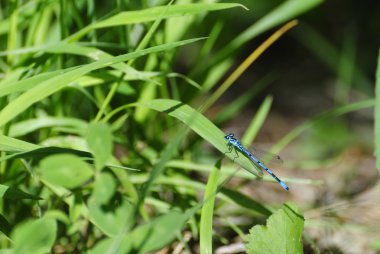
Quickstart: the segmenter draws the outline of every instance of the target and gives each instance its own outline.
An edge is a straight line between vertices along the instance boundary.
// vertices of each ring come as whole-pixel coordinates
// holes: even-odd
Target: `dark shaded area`
[[[329,108],[334,105],[333,97],[334,95],[335,83],[338,79],[339,59],[334,59],[337,66],[329,66],[320,54],[333,57],[323,45],[316,49],[308,49],[308,39],[311,45],[311,38],[308,33],[310,29],[319,35],[335,49],[339,58],[341,52],[345,50],[346,44],[352,43],[354,66],[361,74],[361,76],[354,73],[350,86],[364,96],[373,96],[373,92],[377,55],[380,43],[380,29],[378,29],[380,22],[380,1],[327,1],[318,7],[299,18],[300,24],[269,48],[250,68],[232,89],[233,97],[242,95],[262,77],[269,73],[274,72],[276,77],[274,83],[261,93],[264,95],[269,93],[275,95],[274,106],[276,110],[294,115],[308,116]],[[229,11],[222,35],[227,40],[238,30],[235,26],[248,27],[253,23],[252,15],[255,19],[264,15],[274,7],[276,1],[269,1],[272,3],[258,3],[258,1],[242,1],[250,10],[246,15],[237,9]],[[257,46],[270,36],[273,31],[261,35],[241,50],[239,63],[243,61]],[[258,106],[262,100],[255,100],[251,106]],[[240,19],[236,19],[238,11]]]

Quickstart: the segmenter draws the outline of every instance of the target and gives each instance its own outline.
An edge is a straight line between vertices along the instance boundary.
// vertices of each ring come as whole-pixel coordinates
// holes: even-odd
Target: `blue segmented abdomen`
[[[269,169],[261,162],[247,150],[246,150],[234,136],[233,134],[229,134],[225,136],[225,139],[229,142],[227,143],[238,149],[246,155],[256,164],[266,171],[281,185],[283,189],[288,190],[289,190],[289,187],[283,182]]]

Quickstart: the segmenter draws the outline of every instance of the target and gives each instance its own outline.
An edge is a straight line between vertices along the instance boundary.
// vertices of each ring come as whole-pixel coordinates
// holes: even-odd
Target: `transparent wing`
[[[278,155],[270,153],[264,150],[262,150],[256,147],[249,147],[249,150],[247,150],[258,159],[264,163],[268,163],[283,164],[283,162],[282,158]]]
[[[249,147],[249,153],[251,153],[255,158],[259,160],[264,164],[276,164],[278,165],[283,163],[283,161],[279,155],[276,155],[260,149],[256,147]],[[261,177],[263,174],[263,168],[255,163],[252,159],[251,162],[254,165],[255,169],[253,169],[243,168],[254,175]],[[246,156],[240,149],[230,144],[231,151],[231,153],[233,149],[236,154],[236,156],[243,154],[243,156]],[[272,166],[268,165],[266,165],[270,167]],[[244,150],[246,149],[244,146]]]
[[[251,169],[241,167],[244,169],[254,175],[259,177],[260,179],[263,175],[263,169],[255,163],[252,160],[251,162],[253,166],[254,164],[254,166],[256,170],[257,171],[252,172],[254,171]]]

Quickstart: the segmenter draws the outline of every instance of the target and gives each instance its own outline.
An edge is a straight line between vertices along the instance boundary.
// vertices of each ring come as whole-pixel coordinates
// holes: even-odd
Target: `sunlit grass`
[[[216,104],[259,57],[265,57],[265,51],[298,22],[291,20],[321,4],[320,0],[305,1],[289,0],[276,7],[228,42],[217,52],[214,48],[223,32],[223,14],[233,8],[244,13],[249,12],[243,5],[231,3],[201,3],[179,4],[175,1],[155,6],[145,3],[110,3],[91,1],[15,1],[10,4],[2,4],[0,26],[1,49],[0,56],[0,174],[2,199],[0,205],[1,248],[17,253],[149,253],[165,248],[170,253],[175,249],[189,249],[202,253],[214,253],[217,246],[233,243],[226,235],[237,235],[248,234],[248,229],[265,221],[273,213],[277,212],[268,222],[290,218],[283,214],[297,210],[296,217],[301,221],[302,213],[295,206],[287,204],[278,210],[293,194],[284,192],[275,184],[270,185],[279,199],[260,200],[261,186],[274,181],[269,175],[254,184],[255,196],[246,192],[246,182],[260,179],[260,173],[247,157],[229,152],[224,139],[224,124],[238,118],[251,100],[260,100],[257,113],[245,122],[242,142],[250,144],[257,138],[269,116],[276,98],[269,94],[263,99],[258,95],[276,79],[271,70],[240,97],[233,97],[213,112]],[[332,47],[330,56],[317,49],[318,45],[311,43],[308,47],[332,69],[341,57],[339,69],[335,69],[337,77],[346,82],[347,86],[337,86],[336,106],[299,124],[273,144],[272,152],[279,153],[303,134],[327,119],[335,119],[347,113],[373,107],[376,102],[371,98],[353,102],[348,99],[354,78],[349,72],[361,73],[352,62],[355,42],[349,40],[342,57]],[[238,49],[276,26],[281,26],[268,34],[237,68],[231,69],[237,58]],[[321,186],[322,180],[294,175],[289,171],[282,171],[285,182],[296,189],[300,186]],[[255,234],[293,249],[300,253],[300,242],[255,230]],[[297,231],[296,238],[303,232],[299,222],[278,225]],[[200,28],[203,22],[213,22],[209,31]],[[227,221],[236,216],[243,218],[242,224]],[[309,37],[325,41],[306,28]],[[323,160],[313,163],[314,168],[324,167]],[[257,246],[253,236],[247,246]],[[277,231],[276,224],[270,223],[269,228]],[[208,14],[220,14],[208,20]],[[217,226],[215,220],[224,222]],[[330,48],[326,41],[323,47]]]

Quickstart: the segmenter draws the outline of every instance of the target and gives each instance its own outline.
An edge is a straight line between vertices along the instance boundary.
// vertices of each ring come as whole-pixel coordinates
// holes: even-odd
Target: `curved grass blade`
[[[75,69],[73,68],[69,68],[67,69],[61,70],[43,73],[34,76],[29,78],[18,81],[10,82],[5,83],[0,86],[0,97],[2,97],[13,93],[26,91],[34,87],[40,83],[54,77],[58,75],[61,75],[68,71]]]
[[[241,192],[230,189],[226,187],[221,188],[221,193],[225,195],[229,198],[235,203],[245,208],[257,213],[268,216],[272,214],[272,212],[262,204],[259,202],[246,195],[241,193]]]
[[[236,69],[211,95],[202,106],[202,111],[206,110],[212,105],[220,98],[222,94],[224,94],[247,69],[254,62],[275,42],[289,30],[299,23],[294,20],[289,22],[283,26],[274,33],[267,39],[248,56]]]
[[[172,17],[177,17],[187,15],[192,15],[208,11],[213,11],[231,8],[236,7],[241,7],[246,8],[242,4],[228,3],[218,3],[210,4],[202,3],[196,4],[186,4],[166,6],[160,6],[142,10],[122,12],[118,14],[99,22],[86,27],[74,34],[67,38],[66,40],[70,42],[76,41],[94,29],[105,28],[109,27],[125,25],[148,22],[154,21],[158,19],[164,12],[164,15],[160,18],[166,19]]]
[[[30,143],[17,139],[2,135],[0,135],[0,151],[11,152],[23,152],[35,149],[40,148],[40,146]]]
[[[145,106],[158,111],[166,113],[169,115],[178,119],[184,123],[204,139],[211,144],[222,153],[240,165],[245,169],[256,176],[261,176],[260,172],[252,163],[249,159],[244,156],[237,156],[233,152],[229,152],[227,145],[224,139],[225,134],[216,126],[213,123],[200,113],[191,107],[179,101],[167,99],[158,99],[140,104],[141,106]]]
[[[87,127],[87,123],[84,121],[76,118],[56,117],[52,117],[45,116],[37,118],[30,119],[10,125],[9,136],[13,137],[22,136],[42,128],[53,127],[71,127],[75,129],[79,133],[83,134]]]
[[[259,92],[260,92],[271,83],[273,82],[275,78],[275,74],[273,73],[269,73],[271,74],[268,74],[263,78],[256,82],[252,87],[245,91],[245,93],[241,95],[237,98],[232,101],[228,104],[228,107],[223,108],[223,110],[222,114],[218,114],[213,120],[217,124],[225,122],[230,119],[231,119],[238,114],[242,109],[245,106],[255,98]]]
[[[38,161],[46,157],[51,155],[62,154],[70,154],[75,155],[79,157],[86,158],[91,158],[91,153],[83,151],[66,148],[56,147],[38,147],[38,148],[25,151],[4,156],[0,158],[0,162],[3,161],[11,159],[33,159],[36,161]]]
[[[172,49],[181,46],[200,40],[199,38],[197,39],[192,39],[170,43],[157,46],[131,53],[99,60],[99,61],[78,67],[73,70],[68,71],[60,75],[55,76],[47,80],[27,91],[7,105],[7,106],[0,111],[0,126],[4,125],[17,116],[22,112],[35,103],[57,92],[68,85],[69,83],[86,74],[92,71],[106,67],[146,55]]]
[[[315,7],[323,2],[323,0],[312,0],[308,1],[300,0],[289,0],[284,2],[259,20],[247,29],[233,40],[222,50],[213,58],[209,66],[212,66],[217,63],[221,62],[229,56],[233,52],[244,44],[249,41],[268,30],[283,23],[293,19],[305,12]]]

